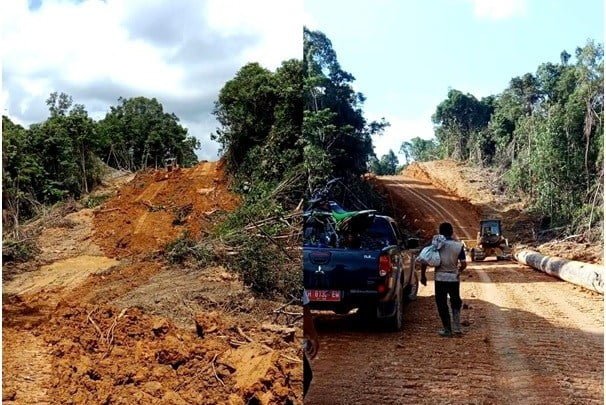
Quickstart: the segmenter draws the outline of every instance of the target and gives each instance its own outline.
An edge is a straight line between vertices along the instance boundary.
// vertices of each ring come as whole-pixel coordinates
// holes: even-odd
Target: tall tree
[[[468,159],[470,155],[470,147],[475,135],[485,129],[488,125],[492,113],[494,109],[493,104],[493,99],[489,98],[482,100],[477,100],[472,94],[463,94],[460,90],[451,89],[448,93],[447,99],[442,102],[438,105],[435,113],[432,117],[432,121],[436,124],[436,137],[444,151],[445,155],[464,160]]]
[[[256,63],[249,63],[240,69],[234,78],[228,81],[223,87],[215,104],[214,114],[220,125],[216,132],[212,135],[212,139],[217,140],[221,145],[223,153],[231,170],[237,170],[243,162],[250,150],[264,142],[268,135],[274,122],[274,109],[277,103],[276,85],[273,73]]]
[[[400,148],[401,153],[405,154],[406,164],[410,163],[412,161],[428,161],[440,158],[439,157],[439,152],[437,143],[432,139],[428,140],[418,137],[414,137],[408,142],[403,142]]]
[[[397,157],[391,148],[388,153],[382,156],[379,161],[373,154],[369,162],[370,171],[377,175],[395,175],[398,167],[399,162]]]
[[[161,103],[155,98],[136,97],[128,99],[119,98],[120,105],[111,107],[104,119],[99,122],[99,133],[102,145],[98,148],[100,154],[106,157],[108,163],[113,167],[135,170],[142,169],[150,166],[155,167],[163,166],[165,157],[174,157],[181,166],[190,166],[197,162],[194,150],[200,147],[200,143],[192,136],[188,136],[188,131],[180,124],[179,119],[174,113],[165,113]]]
[[[331,176],[350,177],[366,172],[369,159],[373,154],[371,135],[381,132],[388,124],[384,121],[368,123],[363,115],[362,106],[365,99],[363,95],[353,89],[354,76],[341,68],[331,42],[322,32],[304,28],[303,67],[305,104],[303,126],[303,146],[305,165],[308,177],[308,184],[310,189]]]

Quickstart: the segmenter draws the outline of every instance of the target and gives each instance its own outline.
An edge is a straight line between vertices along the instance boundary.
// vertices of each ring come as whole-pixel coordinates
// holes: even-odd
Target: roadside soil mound
[[[404,169],[400,175],[407,178],[422,181],[430,184],[463,201],[469,202],[478,210],[482,218],[497,218],[503,220],[504,234],[513,246],[519,244],[526,246],[530,246],[544,254],[592,263],[602,263],[603,245],[556,240],[541,244],[537,242],[537,238],[540,226],[540,219],[532,217],[526,213],[527,202],[522,199],[506,195],[506,186],[502,178],[502,174],[491,168],[480,168],[468,166],[463,163],[450,160],[440,160],[427,162],[414,162]],[[474,239],[479,226],[479,222],[473,234]]]
[[[256,298],[237,275],[219,266],[202,268],[190,263],[171,265],[158,254],[164,245],[187,231],[194,237],[202,237],[218,220],[215,213],[232,211],[239,199],[227,190],[227,181],[220,163],[204,162],[193,168],[173,171],[148,171],[134,175],[118,173],[83,201],[50,212],[36,223],[36,241],[41,253],[31,262],[3,268],[3,403],[26,404],[36,403],[205,404],[278,404],[302,402],[302,351],[299,342],[302,337],[300,306]],[[87,201],[106,203],[95,209],[83,208]]]
[[[119,258],[143,253],[147,254],[159,251],[169,242],[175,239],[185,232],[189,232],[192,238],[199,238],[201,234],[212,226],[211,218],[214,213],[233,210],[238,205],[238,197],[228,190],[226,177],[221,164],[217,162],[203,162],[194,167],[169,171],[163,170],[151,170],[138,173],[132,181],[119,190],[117,196],[105,203],[94,215],[94,240],[108,256]]]

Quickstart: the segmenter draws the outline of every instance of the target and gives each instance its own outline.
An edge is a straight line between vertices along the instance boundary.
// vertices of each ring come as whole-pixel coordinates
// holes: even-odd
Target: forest
[[[445,99],[438,105],[432,118],[435,129],[435,139],[413,138],[400,146],[407,162],[450,158],[476,166],[496,168],[501,173],[506,192],[527,201],[537,215],[545,218],[553,226],[568,226],[571,232],[587,231],[601,238],[603,190],[603,45],[589,41],[572,55],[563,50],[559,63],[543,63],[536,71],[513,78],[502,93],[481,98],[450,88]],[[393,150],[379,159],[374,153],[371,136],[382,132],[389,124],[385,120],[368,122],[363,113],[364,95],[354,90],[355,77],[341,67],[330,41],[323,33],[304,28],[303,60],[287,60],[274,73],[256,63],[245,64],[221,89],[213,110],[220,126],[211,137],[221,145],[221,152],[234,179],[234,189],[245,195],[244,216],[263,217],[293,209],[315,188],[331,178],[340,177],[361,195],[371,195],[359,177],[368,171],[379,175],[393,174],[402,169]],[[140,97],[119,100],[100,121],[93,120],[83,105],[75,103],[68,94],[53,92],[47,100],[49,115],[45,121],[24,128],[3,115],[3,202],[5,222],[8,229],[17,229],[20,220],[31,218],[45,205],[86,194],[101,180],[103,167],[135,171],[151,167],[162,167],[166,157],[174,157],[181,166],[189,166],[198,162],[194,151],[201,145],[180,123],[177,115],[165,112],[159,100]],[[242,224],[246,219],[236,213],[231,221]]]
[[[182,166],[190,166],[198,161],[194,150],[199,147],[199,141],[188,133],[175,114],[165,113],[159,100],[140,97],[118,100],[120,104],[112,107],[103,119],[96,121],[90,117],[84,105],[73,103],[72,97],[64,93],[52,92],[46,102],[50,115],[44,122],[31,124],[28,129],[12,122],[8,116],[2,116],[3,212],[5,230],[18,231],[20,222],[33,217],[45,206],[69,199],[76,199],[90,192],[102,179],[105,167],[131,171],[163,166],[165,157],[174,157]]]
[[[603,208],[604,118],[604,82],[603,45],[590,40],[583,46],[576,49],[573,56],[564,50],[561,54],[559,63],[542,63],[534,73],[527,73],[513,78],[501,93],[478,99],[473,95],[454,89],[449,90],[446,98],[438,105],[432,118],[435,128],[435,138],[428,140],[417,137],[403,143],[400,149],[408,162],[450,158],[475,166],[494,168],[502,175],[505,192],[526,202],[534,213],[552,227],[565,227],[570,234],[583,233],[595,240],[602,239]]]

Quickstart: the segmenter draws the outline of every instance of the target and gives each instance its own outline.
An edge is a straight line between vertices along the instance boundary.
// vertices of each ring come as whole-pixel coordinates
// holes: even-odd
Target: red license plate
[[[335,290],[307,290],[308,297],[310,301],[322,301],[337,302],[341,300],[341,291]]]

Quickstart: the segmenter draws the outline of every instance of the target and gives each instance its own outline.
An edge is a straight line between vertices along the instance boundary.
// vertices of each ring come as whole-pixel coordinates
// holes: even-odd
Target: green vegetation
[[[197,161],[193,150],[199,146],[197,139],[187,135],[187,130],[179,125],[176,115],[164,113],[161,105],[157,100],[140,97],[126,100],[120,98],[121,106],[113,107],[103,120],[96,122],[91,118],[83,105],[73,103],[70,95],[51,93],[47,101],[50,115],[44,122],[32,124],[28,129],[14,123],[6,116],[2,116],[3,134],[2,146],[3,152],[3,206],[6,215],[5,230],[17,229],[20,222],[37,214],[43,206],[48,205],[71,198],[78,198],[92,190],[100,181],[103,162],[115,168],[134,170],[152,166],[162,166],[165,156],[174,156],[181,165],[192,165]],[[101,200],[97,197],[88,199],[86,204],[94,206]]]
[[[164,112],[163,107],[155,98],[136,97],[129,99],[119,98],[120,105],[111,107],[104,119],[98,122],[97,127],[99,145],[96,151],[112,167],[134,171],[151,167],[163,167],[165,158],[174,157],[180,165],[185,167],[194,165],[198,161],[194,151],[200,147],[199,141],[192,136],[187,136],[187,129],[180,125],[178,117],[174,114]]]
[[[387,122],[366,122],[362,110],[364,96],[354,91],[352,85],[355,77],[341,69],[331,43],[323,33],[304,29],[304,60],[287,60],[274,73],[256,63],[245,64],[221,89],[214,111],[220,126],[212,137],[220,143],[229,174],[233,177],[232,188],[243,196],[243,204],[215,230],[215,239],[221,247],[215,247],[231,252],[219,262],[240,273],[245,283],[258,293],[265,295],[299,296],[301,285],[301,266],[298,248],[300,244],[301,212],[305,199],[314,188],[335,177],[342,177],[344,185],[337,192],[336,199],[362,191],[363,197],[346,199],[345,207],[366,205],[374,195],[360,177],[367,172],[369,160],[373,155],[371,135],[382,131]]]
[[[381,133],[388,124],[385,120],[369,122],[364,118],[362,108],[365,98],[362,93],[354,91],[352,85],[355,79],[353,75],[343,70],[338,62],[336,54],[329,39],[322,33],[304,28],[303,73],[305,81],[304,86],[305,101],[302,143],[304,158],[304,169],[307,176],[307,185],[309,190],[333,177],[343,177],[346,183],[355,183],[360,181],[360,176],[368,171],[369,159],[374,156],[371,135]]]
[[[565,50],[560,56],[560,63],[545,63],[539,66],[535,74],[529,73],[513,78],[502,93],[479,100],[473,96],[454,89],[449,91],[446,99],[439,104],[433,117],[436,141],[424,141],[417,138],[402,145],[402,151],[411,159],[422,161],[442,157],[449,157],[477,165],[497,167],[503,175],[509,193],[528,200],[534,212],[553,226],[567,226],[570,233],[582,233],[598,241],[602,236],[603,206],[603,139],[604,135],[603,46],[589,40],[586,45],[576,49],[574,61]]]
[[[373,155],[370,159],[369,164],[369,168],[371,172],[377,175],[392,175],[396,174],[398,167],[399,162],[397,157],[391,148],[387,154],[382,156],[380,160]]]
[[[438,159],[440,155],[438,145],[435,140],[426,140],[419,137],[415,137],[409,142],[403,142],[401,146],[400,150],[405,156],[406,164],[413,160],[420,161],[428,161]]]

